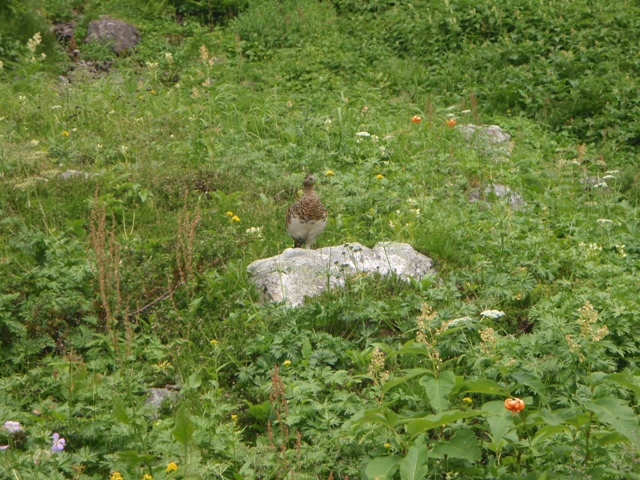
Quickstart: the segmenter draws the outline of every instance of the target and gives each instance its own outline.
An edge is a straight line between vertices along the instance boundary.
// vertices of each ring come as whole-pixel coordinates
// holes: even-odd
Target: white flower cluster
[[[261,231],[262,231],[262,227],[251,227],[247,229],[246,228],[245,233],[248,235],[255,235],[258,239],[262,240],[263,238]]]
[[[448,328],[452,328],[461,324],[467,323],[469,322],[473,322],[473,318],[466,316],[458,318],[451,320],[448,324]]]
[[[591,243],[587,244],[583,242],[580,242],[578,246],[586,250],[587,255],[591,256],[593,255],[597,255],[602,249],[602,247],[595,243]]]
[[[482,312],[481,311],[480,316],[495,319],[499,318],[505,315],[505,313],[501,311],[497,310],[486,310]]]

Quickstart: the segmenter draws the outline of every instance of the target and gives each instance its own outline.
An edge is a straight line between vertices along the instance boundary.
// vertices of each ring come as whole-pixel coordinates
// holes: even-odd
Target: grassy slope
[[[554,407],[571,405],[573,396],[585,393],[563,335],[577,332],[575,311],[589,298],[609,328],[606,347],[599,346],[591,367],[607,372],[636,367],[638,237],[635,174],[620,151],[619,138],[583,150],[577,146],[585,140],[503,112],[480,91],[480,120],[500,124],[514,135],[514,151],[509,162],[495,162],[466,144],[458,132],[444,125],[448,112],[467,123],[467,84],[456,92],[425,88],[432,73],[412,56],[425,53],[390,41],[385,25],[404,17],[383,3],[380,12],[360,12],[347,2],[272,5],[259,3],[225,28],[212,30],[191,22],[181,26],[116,2],[104,5],[139,23],[145,38],[136,55],[115,60],[112,74],[59,87],[55,78],[28,64],[0,84],[2,259],[1,334],[5,398],[0,405],[0,419],[18,419],[29,426],[30,437],[19,444],[11,464],[27,479],[34,463],[24,453],[43,445],[49,431],[62,431],[69,441],[69,463],[46,468],[67,473],[75,463],[98,479],[111,469],[162,478],[165,463],[176,459],[185,470],[213,478],[216,468],[245,475],[274,476],[285,467],[269,447],[265,408],[273,365],[280,364],[287,383],[291,433],[301,431],[307,472],[357,475],[367,457],[408,448],[380,430],[366,437],[358,427],[340,428],[356,411],[377,405],[378,391],[365,379],[373,344],[390,350],[415,336],[415,317],[422,302],[431,303],[444,321],[495,307],[507,315],[488,323],[502,335],[499,351],[478,363],[479,327],[438,347],[460,375],[485,377],[507,382],[509,372],[527,371],[541,378]],[[405,241],[434,258],[442,281],[405,286],[363,281],[293,312],[258,305],[243,270],[250,261],[280,252],[290,245],[281,221],[306,169],[323,176],[319,189],[331,214],[331,223],[321,238],[322,246],[355,240],[370,245],[382,240]],[[195,423],[197,446],[190,455],[171,439],[174,412],[168,411],[151,427],[145,422],[142,403],[147,387],[179,382]],[[119,249],[106,256],[105,264],[120,280],[103,275],[107,302],[116,319],[110,323],[90,261],[91,213],[96,197],[106,207],[106,229],[115,235],[98,239]],[[467,193],[488,181],[509,185],[528,201],[524,212],[514,212],[499,201],[482,208],[468,202]],[[403,410],[424,410],[424,392],[415,384],[391,397]],[[621,171],[607,191],[586,190],[579,180],[615,168]],[[442,54],[451,79],[463,74],[449,66],[480,58],[461,47]],[[147,305],[189,276],[170,298],[134,317],[124,316]],[[541,463],[564,465],[569,456],[547,445]],[[387,366],[393,374],[424,362],[393,356]],[[72,169],[90,173],[91,178],[60,179],[55,173]],[[621,452],[603,447],[598,461]],[[354,135],[362,130],[377,136],[377,142]],[[104,50],[90,47],[85,55],[104,56]],[[414,113],[426,118],[420,125],[409,122]],[[274,29],[271,18],[282,18],[280,30]],[[199,215],[195,236],[188,224]],[[460,102],[450,111],[444,100]],[[144,458],[148,450],[161,459]],[[247,230],[260,226],[260,236]]]

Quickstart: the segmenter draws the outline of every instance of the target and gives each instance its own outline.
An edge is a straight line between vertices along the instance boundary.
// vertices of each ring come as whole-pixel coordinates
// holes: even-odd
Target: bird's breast
[[[310,236],[315,236],[323,231],[327,223],[327,219],[313,220],[306,220],[295,217],[292,217],[287,226],[287,233],[294,238],[305,239]]]

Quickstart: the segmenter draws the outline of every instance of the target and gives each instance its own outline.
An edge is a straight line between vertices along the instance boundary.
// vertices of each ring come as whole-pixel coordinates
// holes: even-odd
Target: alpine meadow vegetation
[[[640,320],[640,3],[632,1],[548,0],[224,0],[8,0],[0,6],[0,442],[0,478],[141,480],[185,479],[640,479]],[[312,172],[330,221],[315,247],[352,243],[405,242],[434,260],[437,274],[410,281],[359,276],[295,309],[263,302],[246,275],[247,264],[293,247],[283,222],[306,172]],[[116,56],[108,46],[83,42],[89,22],[105,14],[136,24],[143,41],[126,55]],[[500,156],[465,139],[461,126],[498,125],[512,136],[508,154]],[[79,57],[75,62],[49,30],[52,23],[73,21]],[[496,193],[495,185],[505,185],[524,200],[517,207]]]

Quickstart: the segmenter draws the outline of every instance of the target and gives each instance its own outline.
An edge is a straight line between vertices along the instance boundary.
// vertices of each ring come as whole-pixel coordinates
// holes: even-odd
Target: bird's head
[[[305,177],[303,183],[303,185],[305,189],[312,188],[315,183],[315,177],[312,173],[308,173]]]

